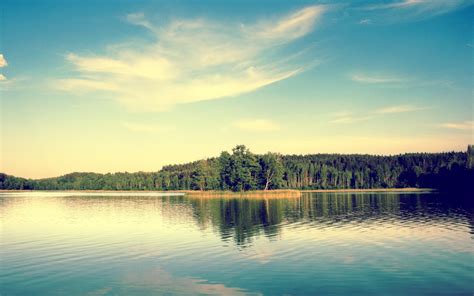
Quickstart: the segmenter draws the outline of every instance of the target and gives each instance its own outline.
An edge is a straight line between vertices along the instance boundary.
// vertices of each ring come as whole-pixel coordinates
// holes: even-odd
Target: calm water
[[[0,295],[158,295],[216,294],[235,295],[329,295],[472,295],[474,288],[473,210],[470,206],[436,194],[309,194],[300,198],[278,199],[212,199],[177,196],[119,196],[81,195],[69,196],[59,193],[2,193],[0,197],[1,220],[0,273]]]

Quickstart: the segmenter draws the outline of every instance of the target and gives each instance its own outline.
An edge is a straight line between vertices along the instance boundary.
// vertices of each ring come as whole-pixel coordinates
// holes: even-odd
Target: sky
[[[451,0],[316,1],[179,1],[3,0],[0,7],[0,172],[30,178],[52,177],[72,172],[158,171],[163,165],[187,162],[218,155],[242,143],[255,153],[276,152],[287,154],[340,153],[396,154],[410,152],[464,151],[474,140],[473,79],[473,23],[474,1]]]

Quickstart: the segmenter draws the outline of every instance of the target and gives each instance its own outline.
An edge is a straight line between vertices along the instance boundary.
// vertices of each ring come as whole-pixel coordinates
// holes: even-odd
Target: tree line
[[[338,154],[282,155],[277,153],[255,154],[243,145],[237,145],[231,152],[223,151],[220,156],[179,165],[168,165],[156,172],[143,172],[129,173],[125,172],[101,174],[77,172],[53,178],[39,179],[26,179],[0,173],[0,189],[67,190],[226,190],[237,191],[283,189],[356,189],[422,187],[465,191],[470,189],[470,184],[474,179],[474,146],[469,144],[467,152],[421,153],[411,153],[389,156],[351,154],[347,155]]]

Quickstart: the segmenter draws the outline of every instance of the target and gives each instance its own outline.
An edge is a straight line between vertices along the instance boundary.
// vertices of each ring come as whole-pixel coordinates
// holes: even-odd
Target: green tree
[[[229,169],[230,177],[230,186],[233,191],[237,191],[252,190],[257,189],[257,182],[259,170],[260,168],[258,164],[256,156],[249,151],[244,145],[237,145],[233,150],[230,160],[230,171]]]
[[[196,190],[201,190],[201,191],[205,189],[206,182],[205,181],[205,170],[204,165],[201,161],[193,172],[192,171],[191,178],[191,189]]]
[[[232,188],[231,179],[232,165],[232,161],[231,156],[228,152],[224,151],[225,152],[222,152],[218,160],[220,171],[220,188],[223,190],[227,190]]]
[[[279,188],[281,186],[283,179],[284,168],[281,159],[280,154],[268,152],[270,153],[265,154],[260,157],[260,165],[261,169],[260,178],[261,182],[258,182],[264,186],[262,186],[264,190]]]

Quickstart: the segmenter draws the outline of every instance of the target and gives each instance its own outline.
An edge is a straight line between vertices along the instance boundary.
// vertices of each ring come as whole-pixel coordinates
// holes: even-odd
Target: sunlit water
[[[318,295],[471,295],[474,291],[473,209],[465,203],[453,201],[454,197],[430,194],[307,194],[300,198],[276,199],[217,199],[151,195],[130,196],[112,195],[106,196],[55,193],[0,193],[1,225],[0,266],[0,295],[185,295],[189,294]]]

